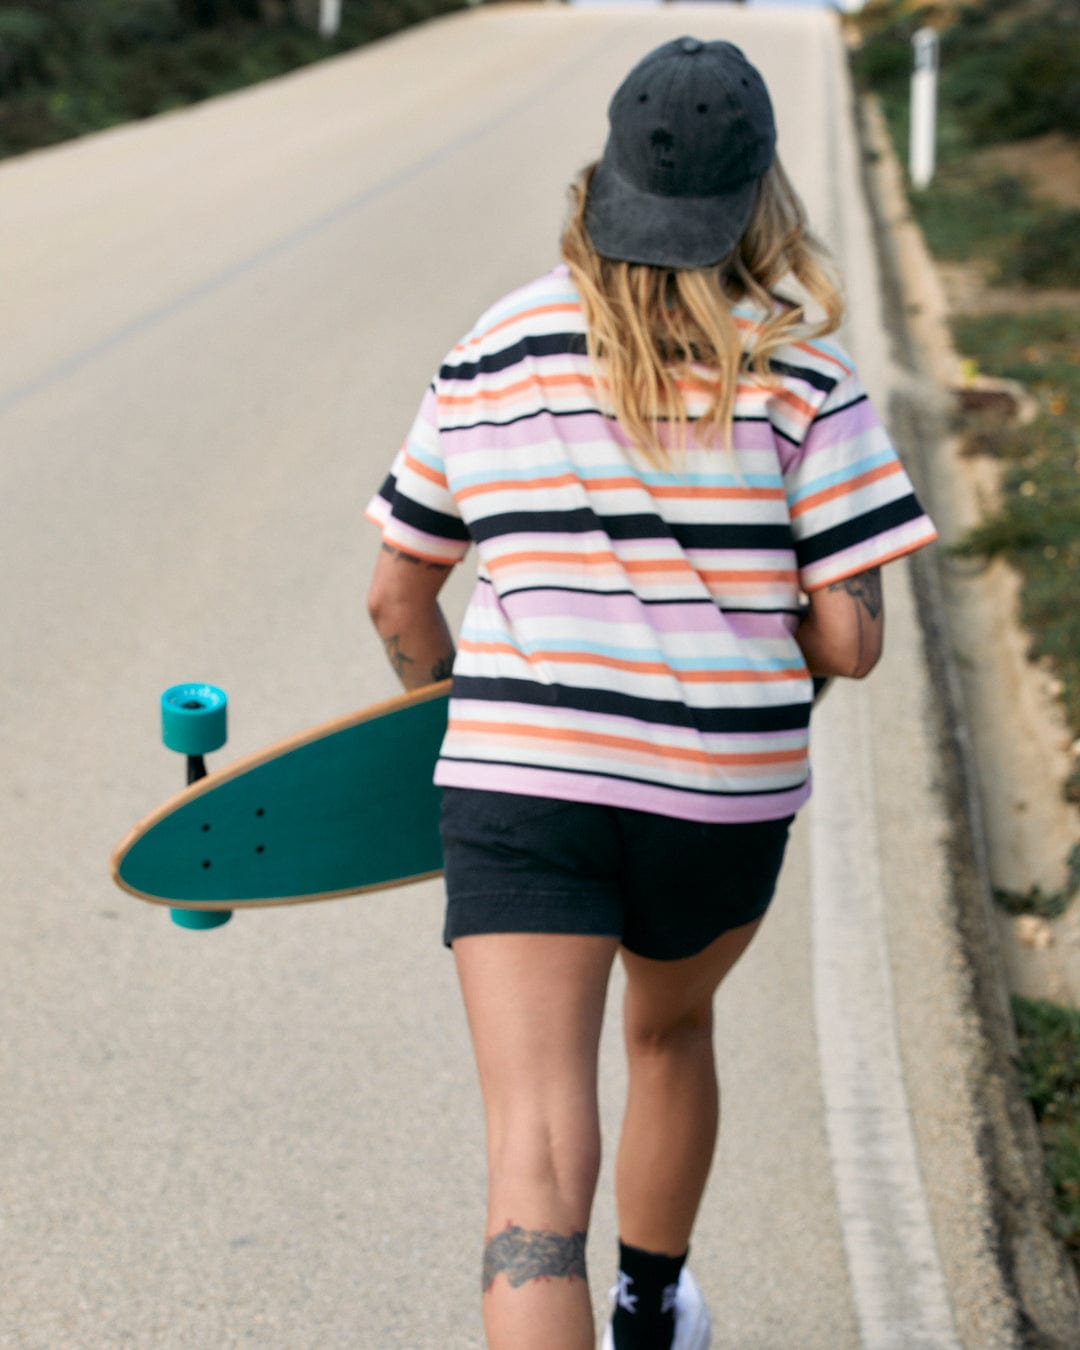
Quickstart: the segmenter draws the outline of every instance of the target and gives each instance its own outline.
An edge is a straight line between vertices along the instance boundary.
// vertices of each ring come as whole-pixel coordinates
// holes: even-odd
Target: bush
[[[337,38],[329,41],[296,21],[291,0],[28,0],[13,7],[0,0],[0,157],[19,153],[134,118],[142,118],[281,74],[336,52],[342,52],[426,18],[460,8],[465,0],[343,0],[342,25]]]
[[[1005,251],[999,263],[1000,279],[1021,281],[1032,285],[1080,287],[1080,210],[1047,210],[1039,220],[1025,231],[1014,248]]]
[[[50,24],[45,16],[28,8],[17,7],[0,10],[0,98],[43,78],[46,67],[45,58]]]

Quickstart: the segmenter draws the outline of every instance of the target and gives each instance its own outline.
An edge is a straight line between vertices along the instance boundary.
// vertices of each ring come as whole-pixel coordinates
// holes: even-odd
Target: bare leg
[[[487,1125],[489,1193],[484,1270],[484,1321],[489,1350],[593,1350],[594,1332],[584,1259],[584,1245],[600,1161],[597,1091],[597,1055],[607,984],[618,943],[614,939],[543,934],[492,934],[458,939],[453,947],[474,1046]]]
[[[647,1251],[676,1256],[685,1253],[713,1158],[719,1121],[719,1098],[712,1039],[712,1001],[716,988],[748,946],[761,919],[725,933],[701,953],[689,959],[670,962],[652,961],[623,951],[628,980],[624,1016],[629,1076],[628,1097],[617,1161],[616,1182],[620,1236],[624,1242]]]

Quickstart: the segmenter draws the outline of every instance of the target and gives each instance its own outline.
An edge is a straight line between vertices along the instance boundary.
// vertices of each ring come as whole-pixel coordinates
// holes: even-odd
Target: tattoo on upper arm
[[[414,660],[401,650],[401,641],[399,635],[391,635],[383,639],[384,645],[391,664],[399,679],[403,679],[406,666],[414,664]]]
[[[488,1291],[499,1273],[505,1274],[511,1287],[516,1288],[530,1280],[555,1278],[586,1279],[586,1232],[580,1231],[568,1236],[546,1231],[530,1231],[508,1224],[507,1228],[490,1239],[485,1247],[482,1284],[484,1292]]]
[[[428,570],[447,572],[452,571],[451,566],[425,560],[401,550],[396,549],[383,541],[381,545],[381,550],[392,557],[397,561],[402,561],[417,566],[423,566]]]
[[[880,567],[876,567],[832,584],[829,588],[832,591],[844,591],[853,597],[864,608],[870,619],[875,620],[880,616],[882,609],[882,588]]]

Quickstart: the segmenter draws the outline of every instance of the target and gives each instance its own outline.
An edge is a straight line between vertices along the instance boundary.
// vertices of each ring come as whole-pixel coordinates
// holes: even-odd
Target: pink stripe
[[[623,449],[629,448],[629,441],[618,425],[597,412],[585,412],[556,418],[545,412],[505,426],[455,429],[451,426],[442,428],[444,451],[448,461],[456,454],[475,452],[497,453],[498,449],[529,448],[534,450],[544,442],[572,445],[601,441],[614,441]],[[733,447],[742,450],[773,450],[775,446],[771,425],[766,421],[736,421],[733,427]],[[671,446],[674,438],[674,430],[662,425],[660,429],[662,445]],[[514,416],[514,409],[502,409],[501,416]],[[521,410],[532,410],[533,403],[525,400]],[[633,470],[627,465],[626,474],[633,477]],[[690,449],[697,444],[691,437]]]
[[[811,779],[788,791],[763,796],[727,797],[705,795],[597,776],[515,766],[440,760],[435,771],[436,785],[523,794],[591,804],[614,806],[703,823],[744,823],[794,815],[811,794]]]
[[[801,462],[823,451],[831,449],[844,442],[882,428],[875,410],[868,399],[854,407],[831,415],[811,426],[799,458]]]
[[[471,607],[476,611],[504,613],[517,622],[549,617],[566,618],[587,622],[640,623],[667,634],[711,632],[728,632],[740,638],[781,639],[792,636],[799,623],[798,615],[781,612],[747,612],[727,613],[718,605],[682,603],[674,600],[662,605],[643,606],[632,596],[595,593],[538,590],[514,593],[500,600],[493,585],[477,587]]]

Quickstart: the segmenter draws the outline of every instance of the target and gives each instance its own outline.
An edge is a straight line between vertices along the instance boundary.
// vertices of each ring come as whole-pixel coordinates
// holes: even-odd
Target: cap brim
[[[624,180],[607,160],[599,162],[590,182],[585,219],[586,228],[596,253],[616,260],[679,269],[694,269],[715,266],[729,257],[750,222],[760,180],[754,179],[719,197],[706,198],[662,196],[639,190]]]

